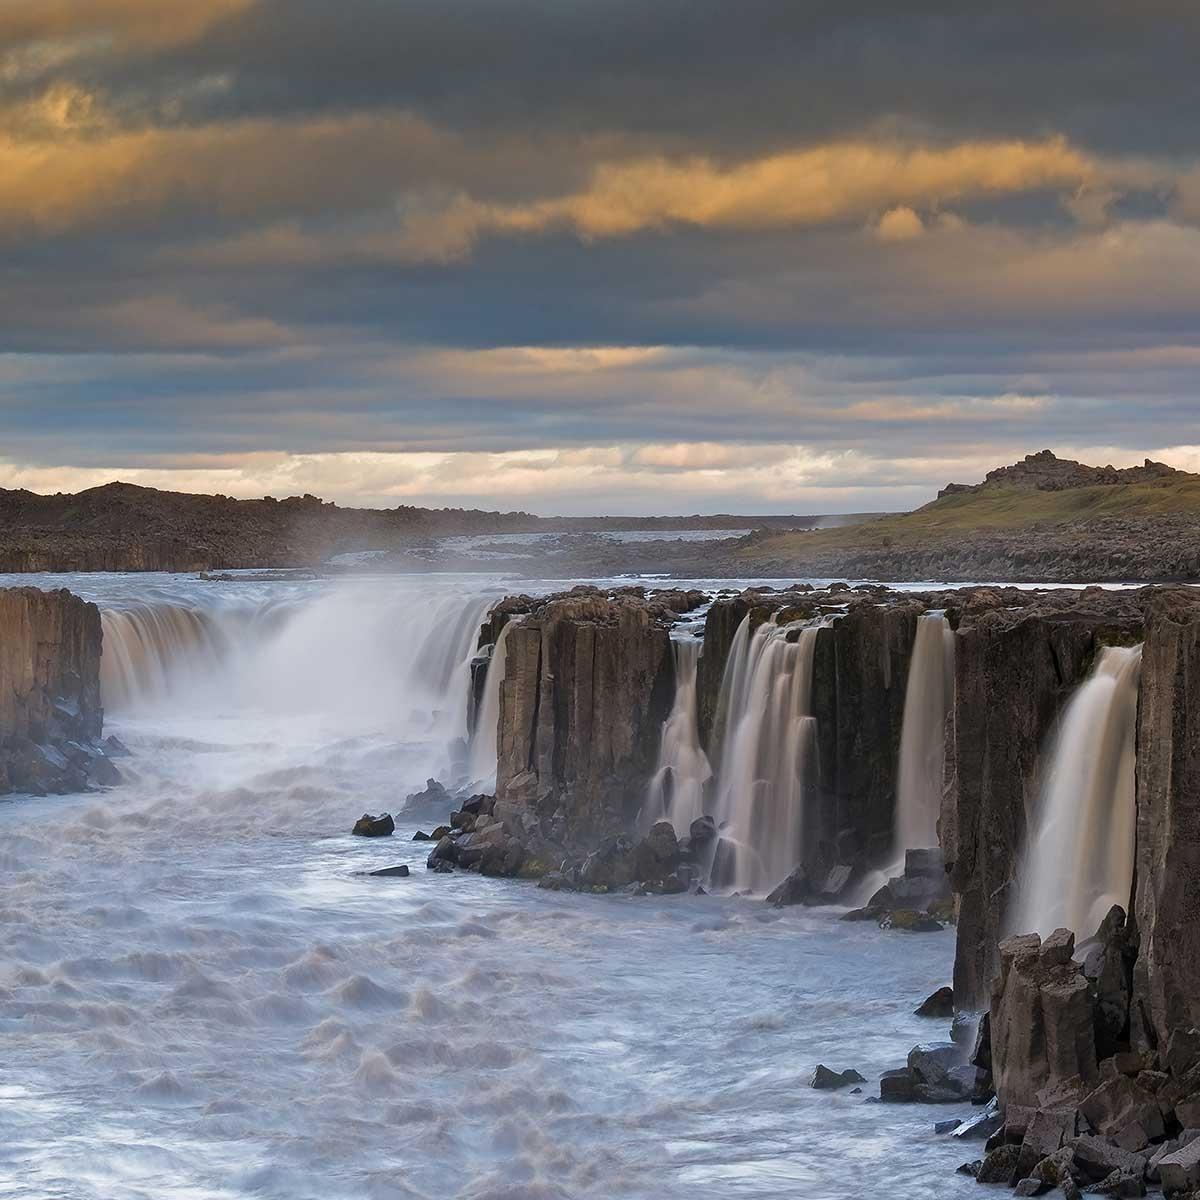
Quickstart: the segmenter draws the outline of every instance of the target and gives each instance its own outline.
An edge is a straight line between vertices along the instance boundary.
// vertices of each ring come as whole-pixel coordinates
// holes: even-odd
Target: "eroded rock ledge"
[[[99,610],[65,590],[46,592],[31,588],[0,589],[0,792],[64,793],[116,782],[120,775],[99,743],[102,724],[99,675],[101,632]]]

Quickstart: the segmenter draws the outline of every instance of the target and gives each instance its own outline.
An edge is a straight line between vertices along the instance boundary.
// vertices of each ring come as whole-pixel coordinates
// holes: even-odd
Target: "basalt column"
[[[674,671],[669,635],[670,615],[659,606],[634,596],[579,595],[552,599],[536,607],[511,629],[505,645],[505,674],[500,695],[497,794],[497,814],[517,823],[532,819],[552,827],[556,836],[583,842],[632,827],[655,766],[662,724],[671,709]]]

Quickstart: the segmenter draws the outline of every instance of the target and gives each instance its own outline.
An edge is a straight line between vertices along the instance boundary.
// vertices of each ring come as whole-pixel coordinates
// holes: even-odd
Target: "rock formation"
[[[96,607],[63,590],[52,592],[25,588],[0,590],[0,792],[18,791],[42,794],[82,790],[91,784],[115,783],[120,775],[99,743],[102,721],[99,675],[101,643],[100,615]]]
[[[1087,674],[1099,644],[1107,640],[1125,641],[1140,636],[1144,595],[1088,589],[1082,593],[1008,594],[977,592],[950,606],[951,623],[956,625],[955,702],[947,749],[947,783],[939,832],[954,891],[959,895],[959,934],[953,989],[963,1007],[985,1004],[997,966],[997,946],[1004,932],[1029,814],[1036,803],[1041,782],[1042,755],[1066,699]]]

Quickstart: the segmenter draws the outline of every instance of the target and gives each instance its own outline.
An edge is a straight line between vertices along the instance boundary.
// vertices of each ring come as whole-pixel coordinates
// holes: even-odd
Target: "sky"
[[[1034,450],[1125,466],[1149,456],[1200,471],[1200,6],[1192,0],[1084,0],[994,7],[939,0],[94,0],[0,0],[0,486],[69,492],[117,478],[154,486],[246,496],[316,493],[344,504],[470,506],[551,513],[838,512],[908,508]]]

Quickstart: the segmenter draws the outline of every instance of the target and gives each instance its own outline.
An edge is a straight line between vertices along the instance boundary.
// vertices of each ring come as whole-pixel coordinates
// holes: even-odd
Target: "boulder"
[[[944,986],[933,993],[914,1010],[916,1016],[944,1019],[952,1018],[954,1014],[954,996],[952,988]]]
[[[1116,1172],[1126,1173],[1140,1177],[1144,1175],[1148,1161],[1148,1156],[1123,1150],[1105,1138],[1093,1135],[1083,1135],[1074,1140],[1074,1166],[1086,1177],[1095,1181],[1103,1180]]]
[[[353,835],[367,837],[379,837],[393,835],[395,828],[395,824],[391,814],[385,813],[378,817],[368,814],[363,814],[355,823],[352,830]]]
[[[847,1069],[837,1073],[822,1064],[816,1067],[810,1079],[810,1086],[819,1090],[833,1090],[852,1084],[865,1082],[865,1078],[854,1069]]]
[[[1165,1194],[1169,1196],[1178,1192],[1185,1192],[1200,1189],[1200,1137],[1157,1161],[1157,1167],[1160,1183]]]
[[[393,866],[369,871],[368,875],[376,877],[408,877],[410,873],[409,867],[405,864],[401,864]]]
[[[1013,1184],[1021,1148],[1012,1144],[1005,1144],[989,1152],[983,1160],[976,1175],[979,1183],[999,1183],[1009,1185]]]
[[[777,907],[796,905],[805,903],[810,895],[807,874],[803,867],[797,867],[767,895],[766,902]]]

